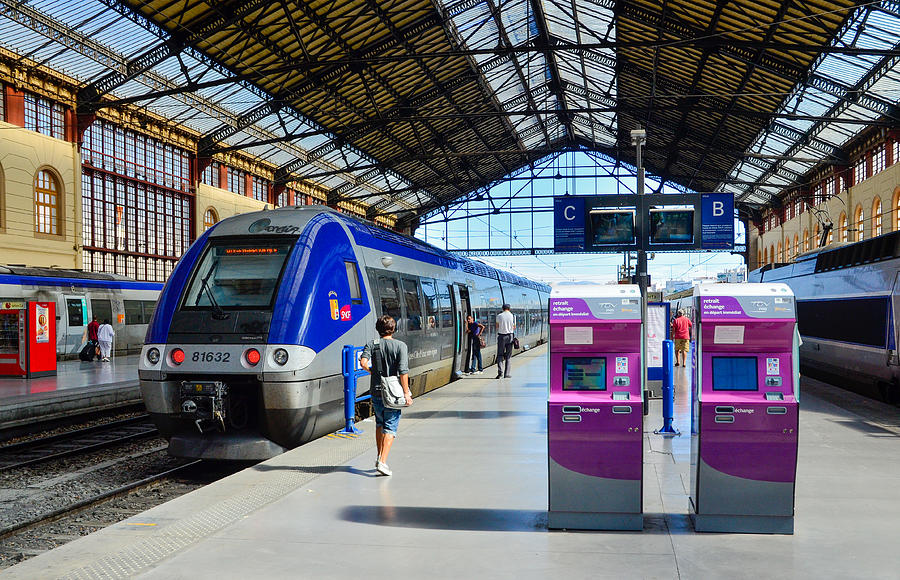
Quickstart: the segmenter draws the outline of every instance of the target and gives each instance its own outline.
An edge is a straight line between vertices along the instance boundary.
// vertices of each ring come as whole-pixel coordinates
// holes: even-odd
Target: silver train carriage
[[[77,270],[0,265],[0,304],[7,302],[38,301],[55,303],[56,315],[57,355],[59,360],[76,358],[87,337],[87,325],[95,315],[100,322],[109,319],[115,332],[114,351],[119,354],[139,351],[143,345],[149,321],[153,314],[158,296],[163,286],[159,283],[139,282],[121,275],[84,272]]]
[[[900,337],[896,314],[900,309],[900,232],[893,232],[868,240],[847,244],[836,244],[801,254],[793,263],[768,265],[750,273],[749,282],[785,282],[791,287],[797,299],[798,325],[803,342],[800,351],[802,369],[805,374],[896,404],[900,402],[900,360],[897,349]]]
[[[486,326],[487,347],[482,350],[485,367],[496,362],[496,316],[504,303],[510,303],[517,322],[517,333],[523,350],[546,340],[548,287],[451,254],[410,237],[403,236],[322,207],[288,207],[227,218],[203,234],[183,256],[164,288],[139,361],[142,394],[148,411],[169,441],[169,452],[177,456],[240,460],[262,460],[340,428],[343,424],[342,348],[346,345],[360,346],[375,337],[375,319],[386,312],[399,324],[395,336],[409,344],[410,384],[414,397],[446,384],[465,370],[467,351],[463,325],[469,312]],[[363,395],[369,388],[369,378],[360,379],[356,392]]]

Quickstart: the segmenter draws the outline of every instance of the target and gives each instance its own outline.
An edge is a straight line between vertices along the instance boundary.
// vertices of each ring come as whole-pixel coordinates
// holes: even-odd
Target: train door
[[[59,325],[58,332],[61,337],[59,341],[63,343],[63,352],[67,354],[79,353],[83,340],[87,339],[86,332],[89,321],[87,305],[87,300],[84,296],[64,295],[65,308],[60,314],[60,322],[65,323]]]
[[[898,324],[898,315],[900,315],[900,271],[895,276],[891,296],[891,305],[892,315],[891,317],[892,327],[890,331],[892,335],[893,348],[888,350],[888,365],[900,365],[900,356],[897,355],[900,350],[900,324]]]
[[[454,376],[459,376],[466,370],[465,366],[468,359],[468,346],[464,329],[466,315],[471,311],[468,287],[456,284],[452,293],[453,298],[454,337],[455,346],[454,353]]]

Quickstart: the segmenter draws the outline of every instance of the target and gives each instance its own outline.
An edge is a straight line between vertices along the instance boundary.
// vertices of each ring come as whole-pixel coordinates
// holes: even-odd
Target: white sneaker
[[[381,474],[387,476],[391,476],[392,472],[386,463],[380,461],[376,461],[376,470]]]
[[[475,374],[483,374],[483,370],[479,370],[474,373]]]

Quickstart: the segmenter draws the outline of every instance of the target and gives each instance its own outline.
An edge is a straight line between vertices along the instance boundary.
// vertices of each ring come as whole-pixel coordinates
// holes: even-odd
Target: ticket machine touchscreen
[[[580,391],[606,391],[606,357],[583,357],[571,358],[563,358],[564,374],[563,390]]]
[[[744,357],[712,356],[712,382],[714,391],[758,391],[757,357]]]

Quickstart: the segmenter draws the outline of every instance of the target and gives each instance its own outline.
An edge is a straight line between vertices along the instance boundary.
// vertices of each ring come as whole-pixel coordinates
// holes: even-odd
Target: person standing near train
[[[692,323],[684,314],[684,310],[680,309],[676,311],[676,315],[671,324],[671,335],[675,345],[675,366],[686,366],[686,358],[689,347],[691,335]]]
[[[467,323],[466,332],[468,336],[470,364],[466,365],[470,374],[481,374],[483,371],[483,362],[481,352],[481,348],[482,334],[485,329],[484,325],[475,321],[473,315],[467,315]],[[476,369],[476,358],[477,360],[477,372]]]
[[[98,331],[100,326],[96,316],[93,316],[91,322],[87,326],[88,341],[94,346],[93,355],[90,360],[91,363],[96,358],[98,358],[98,352],[99,346]]]
[[[109,362],[111,353],[112,345],[115,336],[114,331],[108,319],[107,319],[98,327],[98,336],[101,353],[101,362]]]
[[[513,348],[514,333],[516,328],[515,318],[510,310],[511,308],[509,304],[503,304],[501,313],[497,315],[496,322],[498,337],[498,344],[497,363],[498,367],[497,378],[510,378],[510,360]]]
[[[360,366],[371,374],[371,383],[370,392],[376,423],[375,437],[377,450],[376,469],[381,475],[390,476],[392,472],[387,463],[387,458],[397,433],[402,409],[386,408],[384,404],[380,389],[383,368],[386,376],[398,376],[405,395],[407,407],[412,404],[412,400],[408,377],[409,369],[408,347],[405,343],[392,337],[397,325],[395,321],[390,315],[383,315],[376,322],[376,330],[381,338],[366,344],[360,358]],[[379,357],[380,363],[374,360],[375,355]]]

